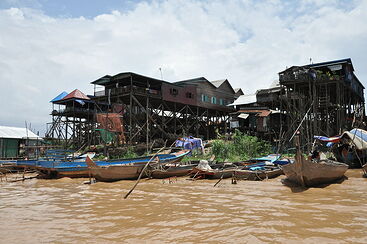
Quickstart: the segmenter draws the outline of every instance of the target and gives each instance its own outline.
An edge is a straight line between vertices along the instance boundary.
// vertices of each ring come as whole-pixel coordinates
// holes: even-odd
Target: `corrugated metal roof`
[[[237,116],[239,118],[246,119],[250,116],[249,115],[248,113],[242,113]]]
[[[280,87],[279,80],[274,80],[271,84],[269,88],[271,88]]]
[[[354,66],[353,68],[352,62],[350,58],[346,58],[344,59],[336,60],[324,62],[318,63],[307,65],[307,66],[315,68],[317,67],[321,67],[331,65],[342,63],[348,63],[352,65],[353,72],[354,70]]]
[[[195,85],[197,83],[204,82],[209,84],[214,88],[218,88],[215,85],[204,77],[197,77],[199,78],[194,78],[192,79],[179,81],[173,82],[173,84],[178,85],[190,84]]]
[[[271,111],[266,109],[248,109],[246,110],[239,110],[238,112],[242,114],[243,113],[256,114],[256,116],[262,117],[266,117],[270,115],[271,113]]]
[[[84,94],[84,93],[77,89],[76,89],[70,93],[61,100],[75,99],[90,100],[90,98]]]
[[[254,94],[250,94],[252,95],[242,95],[237,98],[233,103],[228,105],[229,106],[243,105],[248,104],[254,103],[258,100],[256,100],[256,95]]]
[[[211,81],[212,84],[218,88],[219,87],[226,81],[226,79],[223,79],[219,80]]]
[[[0,138],[5,138],[22,139],[26,139],[27,137],[33,139],[42,139],[42,138],[38,136],[31,131],[26,129],[27,128],[12,127],[4,126],[0,126]]]

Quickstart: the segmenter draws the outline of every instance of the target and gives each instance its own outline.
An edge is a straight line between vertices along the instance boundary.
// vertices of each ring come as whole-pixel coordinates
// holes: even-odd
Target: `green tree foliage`
[[[216,157],[217,160],[222,161],[227,160],[232,161],[236,161],[247,160],[251,158],[266,155],[271,153],[271,145],[267,142],[257,138],[257,137],[244,134],[237,130],[228,141],[222,140],[214,140],[212,143],[212,152]]]

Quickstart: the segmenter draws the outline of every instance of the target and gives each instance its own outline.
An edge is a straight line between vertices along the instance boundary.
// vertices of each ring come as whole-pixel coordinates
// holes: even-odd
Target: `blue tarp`
[[[278,160],[281,156],[281,154],[270,154],[264,157],[252,159],[254,161],[268,161],[273,163],[274,162]]]
[[[342,135],[338,136],[331,137],[319,136],[314,136],[314,138],[324,142],[327,142],[327,146],[330,147],[335,143],[339,143],[342,138],[349,138],[357,148],[359,150],[363,150],[367,149],[367,131],[360,129],[352,129],[352,130],[344,132]]]
[[[75,101],[82,105],[86,104],[85,103],[83,100],[77,99]]]
[[[353,129],[349,132],[354,136],[354,135],[356,136],[362,139],[362,140],[367,142],[367,132],[363,130],[359,129]]]
[[[333,142],[331,143],[339,142],[341,137],[341,136],[328,137],[322,136],[314,136],[314,139],[317,139],[324,142]]]
[[[51,102],[51,103],[62,100],[62,99],[68,95],[68,93],[64,91],[61,93],[49,102]]]
[[[191,136],[190,137],[186,137],[176,140],[175,146],[177,147],[181,147],[185,149],[189,149],[192,150],[197,148],[202,149],[203,149],[203,144],[202,139],[198,138],[195,138]]]

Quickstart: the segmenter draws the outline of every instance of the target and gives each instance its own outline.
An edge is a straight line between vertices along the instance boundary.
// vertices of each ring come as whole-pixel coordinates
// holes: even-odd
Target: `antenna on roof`
[[[310,56],[310,64],[312,64],[312,58]]]
[[[161,80],[163,80],[162,70],[161,66],[159,69],[161,76]]]

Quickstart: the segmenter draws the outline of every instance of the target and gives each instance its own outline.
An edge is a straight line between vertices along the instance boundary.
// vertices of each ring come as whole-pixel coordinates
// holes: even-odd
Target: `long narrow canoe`
[[[257,181],[261,181],[265,179],[269,179],[277,177],[282,174],[283,174],[283,170],[281,168],[274,166],[276,167],[268,167],[264,169],[257,170],[243,169],[239,169],[234,171],[233,177],[238,180],[246,180]]]
[[[159,179],[169,178],[172,177],[176,177],[185,176],[189,174],[197,164],[192,164],[188,165],[179,165],[171,166],[167,168],[162,169],[160,168],[154,169],[150,171],[150,175],[148,175],[152,178]]]
[[[63,177],[78,178],[89,177],[89,172],[87,164],[85,161],[74,162],[56,161],[18,161],[17,165],[35,169],[39,172],[42,178],[59,178]],[[104,167],[112,165],[144,165],[151,159],[150,155],[145,157],[141,157],[128,159],[119,160],[99,161],[95,161],[96,165]],[[173,163],[182,160],[182,158],[190,152],[187,150],[183,150],[178,152],[169,154],[158,154],[157,157],[161,163]]]
[[[108,182],[112,182],[120,180],[132,180],[137,179],[143,169],[148,162],[151,158],[147,161],[143,163],[116,164],[112,165],[103,165],[105,166],[98,165],[88,158],[87,158],[86,162],[88,165],[88,171],[91,175],[93,177],[98,181]],[[148,172],[153,169],[156,165],[161,164],[176,163],[182,160],[190,151],[188,150],[183,150],[178,152],[170,154],[172,157],[161,158],[157,156],[153,159],[149,166]],[[147,174],[142,176],[148,176]]]
[[[298,152],[297,152],[294,163],[287,164],[282,167],[284,173],[289,181],[305,187],[309,187],[332,183],[344,177],[344,175],[348,168],[347,164],[342,163],[330,160],[326,160],[314,161],[306,159]]]
[[[232,176],[237,168],[238,169],[237,167],[232,167],[234,168],[219,169],[215,169],[205,170],[197,168],[194,168],[191,172],[192,178],[197,179],[224,179],[232,177]]]

